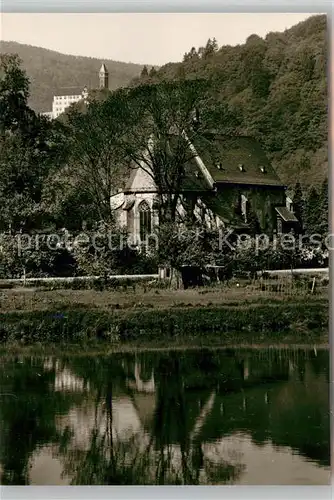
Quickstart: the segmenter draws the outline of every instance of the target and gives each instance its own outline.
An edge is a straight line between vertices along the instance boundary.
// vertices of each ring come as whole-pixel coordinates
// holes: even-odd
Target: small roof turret
[[[100,73],[108,73],[108,71],[106,66],[103,62],[100,69]]]

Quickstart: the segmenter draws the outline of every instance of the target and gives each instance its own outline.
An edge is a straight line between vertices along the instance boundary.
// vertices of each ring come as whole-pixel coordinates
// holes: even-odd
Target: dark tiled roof
[[[225,136],[217,134],[206,134],[204,137],[198,138],[194,141],[194,145],[198,154],[216,183],[244,184],[270,186],[279,186],[284,187],[258,142],[254,138],[243,136]],[[239,165],[243,165],[243,171],[240,170]],[[221,163],[221,170],[216,166]],[[260,171],[264,166],[265,172]]]
[[[194,165],[189,162],[185,168],[185,176],[182,183],[181,191],[185,192],[185,191],[189,192],[190,191],[199,192],[206,191],[209,189],[208,185],[199,169],[196,164]],[[124,192],[132,192],[131,187],[135,177],[137,171],[139,167],[133,167],[131,171],[130,175],[125,187]],[[141,190],[136,190],[137,193]],[[146,189],[142,190],[146,192]]]
[[[84,86],[74,86],[72,87],[67,87],[61,88],[61,87],[57,89],[54,95],[56,97],[66,96],[71,96],[76,95],[76,96],[80,95],[81,96],[84,89]]]
[[[185,168],[185,176],[184,180],[182,184],[182,191],[195,191],[200,192],[207,191],[212,192],[208,184],[199,168],[196,163],[194,166],[190,161]]]
[[[298,220],[294,214],[285,207],[276,207],[275,209],[277,212],[285,222],[298,222]]]
[[[217,184],[235,184],[284,187],[258,142],[250,137],[238,136],[234,137],[208,133],[204,137],[198,138],[194,142],[195,149],[205,166],[213,180]],[[211,191],[211,188],[200,169],[195,158],[192,158],[187,164],[185,169],[186,173],[182,188],[183,191]],[[126,185],[125,191],[131,191],[131,185],[133,181],[136,169],[134,169]],[[221,163],[222,169],[217,168],[217,163]],[[239,165],[243,165],[243,171],[240,171]],[[264,167],[264,173],[260,170]]]
[[[224,193],[220,192],[209,192],[201,195],[201,198],[207,208],[209,209],[223,221],[223,222],[231,224],[238,227],[248,227],[244,221],[241,215],[238,215],[235,211],[233,204],[227,203],[225,197]]]

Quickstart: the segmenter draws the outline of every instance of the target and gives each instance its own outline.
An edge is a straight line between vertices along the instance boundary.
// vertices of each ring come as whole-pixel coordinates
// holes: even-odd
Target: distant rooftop
[[[57,89],[57,91],[54,95],[54,97],[70,96],[77,95],[81,95],[83,91],[83,86],[74,86],[70,87],[65,87],[62,89]]]

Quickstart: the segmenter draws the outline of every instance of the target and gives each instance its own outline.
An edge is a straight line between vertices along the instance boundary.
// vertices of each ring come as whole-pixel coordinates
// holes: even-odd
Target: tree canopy
[[[184,57],[182,63],[170,63],[157,70],[156,80],[177,80],[181,74],[186,78],[204,79],[218,101],[223,102],[233,119],[235,133],[254,136],[264,147],[276,170],[284,183],[293,188],[297,180],[305,187],[312,185],[320,186],[327,175],[328,167],[327,135],[328,127],[328,98],[326,61],[327,57],[327,25],[326,16],[313,16],[284,32],[269,33],[264,39],[256,35],[249,36],[244,45],[218,47],[215,39],[209,39],[206,47],[192,48]],[[225,123],[221,123],[218,118],[216,126],[225,130]]]

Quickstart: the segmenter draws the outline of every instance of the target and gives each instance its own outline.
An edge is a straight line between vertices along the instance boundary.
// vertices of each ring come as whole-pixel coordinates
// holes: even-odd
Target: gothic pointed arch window
[[[247,197],[243,194],[241,194],[240,201],[240,203],[241,213],[245,222],[246,223],[247,223],[249,208],[249,201]]]
[[[151,209],[148,203],[145,200],[140,203],[138,207],[140,222],[140,238],[143,242],[145,240],[147,236],[151,233],[152,229],[152,218]]]
[[[238,193],[238,195],[235,210],[236,214],[240,217],[247,223],[247,218],[249,207],[249,203],[248,199],[244,194],[240,193]]]

